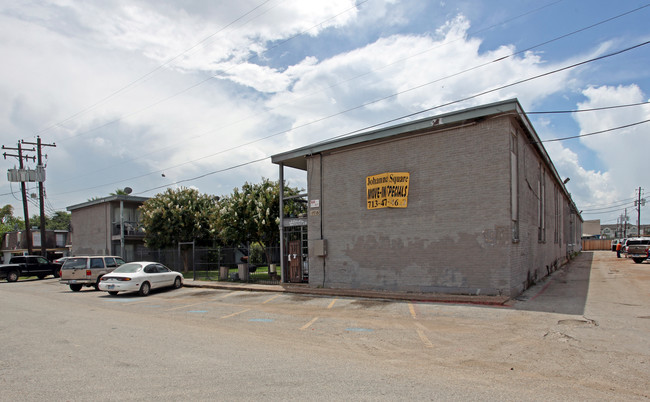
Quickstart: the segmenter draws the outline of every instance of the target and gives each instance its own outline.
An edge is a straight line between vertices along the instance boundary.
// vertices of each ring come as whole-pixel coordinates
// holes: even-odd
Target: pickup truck
[[[37,276],[40,280],[49,275],[53,275],[57,279],[61,268],[61,264],[52,263],[42,256],[16,256],[11,258],[9,264],[0,265],[0,278],[5,278],[9,282],[16,282],[19,277]]]
[[[632,258],[635,263],[640,263],[648,258],[648,251],[650,247],[650,238],[632,238],[627,240],[626,246],[627,256],[628,258]]]

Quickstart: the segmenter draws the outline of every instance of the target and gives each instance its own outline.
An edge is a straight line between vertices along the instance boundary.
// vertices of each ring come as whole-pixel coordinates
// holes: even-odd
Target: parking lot
[[[91,290],[73,292],[53,279],[0,283],[0,333],[6,342],[0,365],[3,388],[2,400],[148,399],[155,393],[162,399],[234,399],[313,400],[317,399],[392,400],[396,398],[461,400],[474,399],[525,400],[545,399],[648,400],[650,323],[650,263],[636,264],[607,252],[587,252],[550,278],[503,306],[421,302],[219,289],[187,288],[157,291],[146,298],[127,293],[114,296]]]

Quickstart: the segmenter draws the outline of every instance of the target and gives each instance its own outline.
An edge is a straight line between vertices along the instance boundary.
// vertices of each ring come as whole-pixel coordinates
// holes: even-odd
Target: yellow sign
[[[397,173],[385,173],[366,177],[367,199],[367,209],[392,208],[407,208],[409,182],[410,174],[403,172]]]

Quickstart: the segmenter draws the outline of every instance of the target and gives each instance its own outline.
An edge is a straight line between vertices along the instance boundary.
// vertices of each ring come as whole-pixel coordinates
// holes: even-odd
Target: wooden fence
[[[582,240],[582,251],[607,250],[611,250],[611,240],[601,240],[598,239],[594,240]]]

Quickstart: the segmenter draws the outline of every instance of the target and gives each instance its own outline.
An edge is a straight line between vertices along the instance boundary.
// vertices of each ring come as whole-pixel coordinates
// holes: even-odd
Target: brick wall
[[[511,214],[510,146],[511,132],[518,130],[508,116],[502,116],[462,127],[435,132],[422,132],[331,151],[323,155],[311,156],[308,162],[308,189],[311,199],[319,199],[319,215],[309,214],[309,239],[327,239],[327,257],[310,256],[310,286],[470,294],[496,294],[517,295],[567,254],[565,249],[548,226],[556,224],[554,182],[547,167],[543,175],[546,184],[545,195],[546,242],[538,241],[538,212],[537,181],[531,183],[535,174],[539,177],[539,158],[524,135],[518,134],[519,238],[514,242]],[[408,208],[367,210],[366,177],[387,172],[410,172]]]
[[[495,119],[477,125],[425,135],[417,135],[338,151],[322,156],[322,194],[320,199],[323,237],[327,239],[328,257],[310,257],[310,284],[332,287],[430,292],[497,294],[509,290],[509,252],[511,245],[510,222],[508,119]],[[410,172],[408,208],[367,210],[365,177],[386,172]],[[309,198],[320,184],[310,170]],[[310,215],[310,238],[314,220]]]

